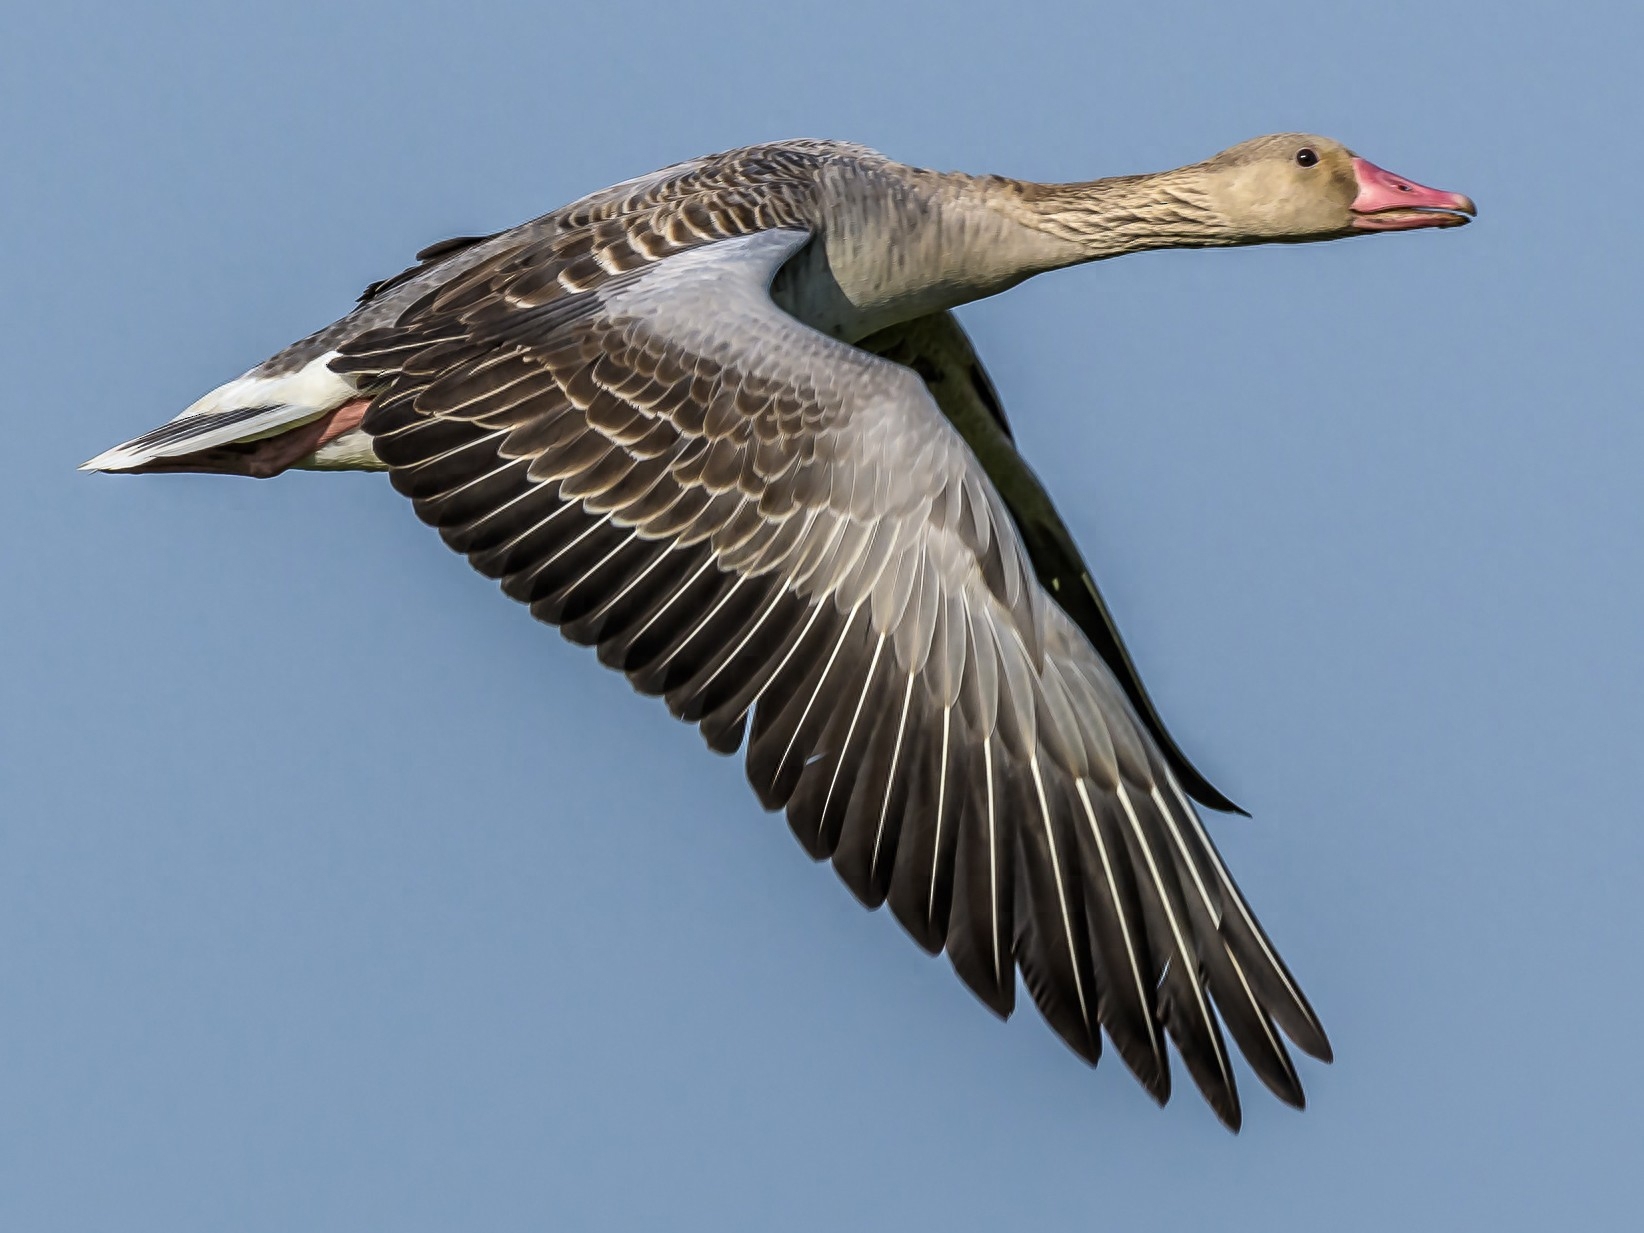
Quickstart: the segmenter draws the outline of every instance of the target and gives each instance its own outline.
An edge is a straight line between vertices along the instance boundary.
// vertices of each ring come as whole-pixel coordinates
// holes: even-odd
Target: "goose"
[[[1473,201],[1393,175],[1327,137],[1279,133],[1163,173],[1051,184],[912,168],[855,143],[785,140],[698,158],[607,188],[510,230],[433,244],[407,270],[369,286],[350,313],[202,397],[171,422],[89,460],[85,471],[273,476],[291,468],[384,471],[424,521],[502,590],[700,730],[712,751],[744,754],[752,789],[870,910],[883,905],[926,952],[943,953],[983,1005],[1007,1018],[1021,984],[1073,1053],[1095,1065],[1106,1040],[1161,1106],[1172,1091],[1166,1038],[1217,1117],[1236,1133],[1242,1110],[1226,1036],[1280,1101],[1301,1109],[1304,1091],[1284,1040],[1324,1063],[1333,1059],[1325,1029],[1220,857],[1196,807],[1244,813],[1197,771],[1167,731],[1067,528],[1016,447],[998,393],[951,310],[1050,270],[1149,250],[1306,242],[1467,224]]]

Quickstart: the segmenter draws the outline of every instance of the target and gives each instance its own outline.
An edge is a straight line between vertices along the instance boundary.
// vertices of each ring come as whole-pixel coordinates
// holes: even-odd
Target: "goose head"
[[[1307,134],[1275,134],[1240,143],[1193,168],[1212,207],[1230,229],[1250,243],[1323,241],[1369,232],[1464,226],[1477,211],[1472,200],[1463,195],[1427,187],[1373,164],[1333,139]]]

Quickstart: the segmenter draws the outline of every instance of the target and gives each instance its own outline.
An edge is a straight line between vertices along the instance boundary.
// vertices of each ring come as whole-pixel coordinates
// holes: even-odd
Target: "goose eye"
[[[1301,167],[1311,167],[1318,163],[1318,155],[1313,149],[1304,147],[1296,153],[1295,160]]]

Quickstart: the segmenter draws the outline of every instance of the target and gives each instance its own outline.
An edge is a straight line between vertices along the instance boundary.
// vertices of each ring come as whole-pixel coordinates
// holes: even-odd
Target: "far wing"
[[[864,349],[911,368],[923,378],[942,412],[965,439],[1003,500],[1026,549],[1039,583],[1080,629],[1117,678],[1131,704],[1158,745],[1167,765],[1190,797],[1212,809],[1246,814],[1191,763],[1165,726],[1140,677],[1116,625],[1077,546],[1035,473],[1018,453],[995,388],[953,312],[940,312],[883,330],[858,344]]]

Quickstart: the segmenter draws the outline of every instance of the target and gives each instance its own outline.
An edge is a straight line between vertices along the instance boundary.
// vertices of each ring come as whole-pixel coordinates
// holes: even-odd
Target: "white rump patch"
[[[333,349],[317,357],[298,370],[274,376],[257,376],[255,369],[218,387],[195,402],[174,418],[174,422],[212,413],[261,406],[287,405],[319,412],[331,410],[358,394],[353,381],[329,369],[330,362],[340,354]]]
[[[181,456],[218,446],[250,442],[279,434],[314,420],[359,395],[353,381],[330,370],[329,363],[339,353],[329,350],[291,373],[258,376],[256,368],[206,394],[162,427],[104,452],[80,466],[83,471],[120,471],[158,459]],[[234,414],[262,409],[262,414]],[[197,422],[198,431],[190,431],[190,422]]]

